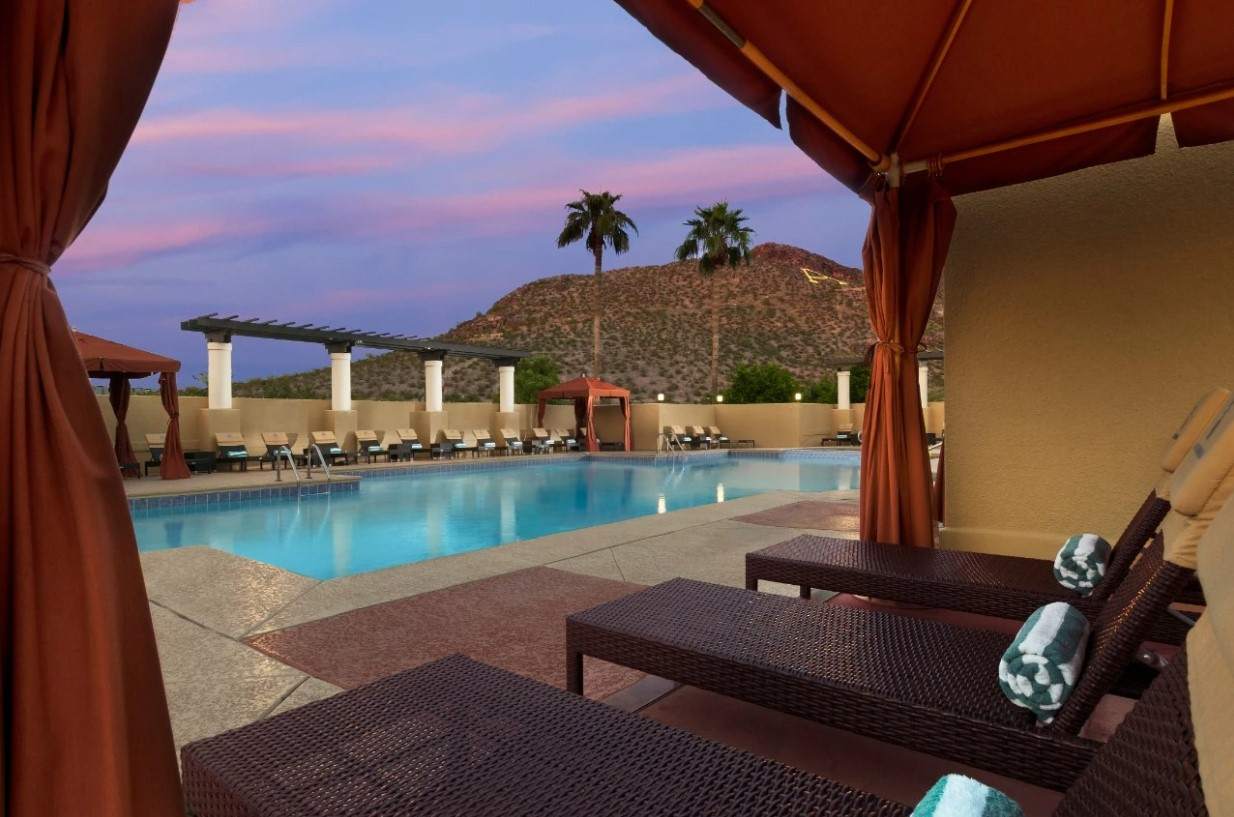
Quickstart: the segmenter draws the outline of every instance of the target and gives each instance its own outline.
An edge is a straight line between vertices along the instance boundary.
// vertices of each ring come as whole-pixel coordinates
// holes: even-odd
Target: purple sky
[[[799,153],[784,136],[725,95],[608,0],[462,0],[434,4],[397,0],[202,0],[182,7],[166,62],[101,211],[57,266],[57,284],[74,327],[181,358],[186,382],[206,367],[202,337],[179,331],[181,319],[208,312],[326,323],[421,335],[436,334],[484,309],[517,284],[547,275],[590,272],[592,262],[581,247],[555,249],[564,204],[582,187],[624,193],[623,206],[641,228],[628,255],[606,258],[607,268],[669,261],[692,207],[725,198],[749,213],[759,241],[794,243],[856,266],[868,208]],[[326,352],[316,346],[238,339],[233,359],[238,378],[326,365]]]

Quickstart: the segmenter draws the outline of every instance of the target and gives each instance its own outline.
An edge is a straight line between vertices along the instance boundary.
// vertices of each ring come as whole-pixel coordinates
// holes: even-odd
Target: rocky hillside
[[[846,267],[815,253],[786,245],[764,244],[755,248],[750,265],[718,273],[717,285],[724,305],[721,316],[721,377],[740,363],[773,361],[788,367],[803,381],[815,381],[828,372],[827,359],[862,354],[870,339],[861,271]],[[602,377],[630,388],[637,399],[649,399],[662,390],[672,401],[706,400],[710,345],[708,286],[694,262],[677,262],[659,266],[629,267],[606,272],[603,277]],[[559,363],[563,379],[583,374],[590,364],[592,275],[567,275],[536,280],[510,292],[485,312],[443,334],[442,339],[527,350],[551,356]],[[423,367],[416,355],[408,353],[390,353],[355,363],[352,375],[355,398],[414,399],[422,397]],[[490,362],[447,359],[444,380],[447,400],[490,399],[496,392],[496,378]],[[329,396],[329,369],[236,383],[235,394],[245,396]],[[941,348],[943,307],[941,295],[925,339],[929,348]]]

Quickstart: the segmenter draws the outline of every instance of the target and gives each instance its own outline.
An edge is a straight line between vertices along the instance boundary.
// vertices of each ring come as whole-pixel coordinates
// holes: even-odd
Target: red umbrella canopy
[[[141,377],[156,373],[179,371],[181,363],[177,360],[96,336],[74,330],[73,334],[82,360],[91,377],[108,377],[115,374],[121,374]]]
[[[1234,4],[1223,0],[1089,0],[1085,2],[979,3],[972,0],[869,0],[859,3],[786,0],[616,0],[654,34],[742,102],[779,128],[781,95],[787,91],[787,118],[792,140],[829,173],[855,191],[864,188],[875,169],[887,169],[895,160],[908,171],[939,170],[944,188],[955,194],[1008,185],[1154,152],[1158,116],[1172,111],[1177,139],[1184,148],[1234,139]]]

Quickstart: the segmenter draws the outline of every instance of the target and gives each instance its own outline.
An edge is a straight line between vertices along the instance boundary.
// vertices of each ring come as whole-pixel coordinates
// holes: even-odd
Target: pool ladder
[[[307,465],[306,472],[306,479],[312,479],[313,453],[315,452],[323,470],[326,476],[327,482],[331,480],[332,476],[330,467],[318,445],[314,442],[306,452],[306,461]]]

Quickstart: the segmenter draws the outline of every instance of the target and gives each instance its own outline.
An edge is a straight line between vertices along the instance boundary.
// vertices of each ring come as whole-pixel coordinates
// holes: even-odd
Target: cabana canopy
[[[870,349],[872,376],[863,423],[861,483],[861,538],[926,546],[933,544],[929,468],[915,378],[916,354],[946,257],[956,216],[950,195],[1015,184],[1154,152],[1159,116],[1171,112],[1177,139],[1183,148],[1234,139],[1234,3],[1106,0],[1082,3],[975,3],[971,0],[916,2],[813,3],[796,0],[616,0],[655,35],[744,104],[779,128],[783,100],[791,139],[824,170],[871,202],[873,208],[863,251],[867,304],[877,341]]]
[[[619,401],[624,419],[624,450],[630,451],[631,442],[630,391],[597,378],[580,377],[540,391],[538,397],[537,423],[543,425],[546,409],[546,405],[549,400],[569,399],[574,401],[576,424],[585,431],[584,443],[587,451],[599,450],[599,442],[594,423],[594,407],[597,399],[614,398]]]
[[[908,3],[886,0],[858,3],[722,0],[616,0],[654,34],[736,98],[779,128],[781,96],[787,91],[787,121],[793,141],[831,175],[855,191],[867,187],[873,174],[898,164],[906,173],[940,169],[942,184],[952,195],[1032,180],[1154,152],[1158,115],[1172,111],[1176,136],[1184,148],[1234,139],[1234,3],[1161,0],[1103,0],[1080,3],[979,3],[957,0]]]
[[[180,361],[75,330],[73,335],[89,378],[109,378],[109,399],[117,419],[114,447],[117,459],[124,472],[140,474],[125,422],[132,388],[129,380],[159,373],[161,398],[169,419],[164,450],[159,470],[162,479],[177,479],[190,477],[183,455],[179,426],[178,395],[175,376],[181,367]]]

